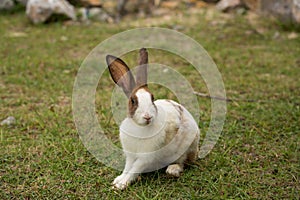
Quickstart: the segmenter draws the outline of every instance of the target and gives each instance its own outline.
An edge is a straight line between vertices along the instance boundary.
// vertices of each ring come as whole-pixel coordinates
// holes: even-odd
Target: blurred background
[[[275,1],[271,0],[185,0],[181,1],[177,0],[118,0],[114,1],[104,0],[57,0],[53,1],[49,0],[1,0],[0,5],[0,10],[3,12],[14,12],[17,10],[26,10],[26,14],[30,21],[36,24],[39,23],[43,23],[59,19],[58,14],[63,21],[63,17],[71,19],[75,21],[86,21],[90,20],[108,22],[108,23],[119,22],[121,18],[130,16],[134,18],[156,17],[183,12],[188,10],[193,11],[209,7],[213,7],[222,12],[235,12],[243,15],[249,11],[268,17],[272,16],[276,18],[284,24],[300,24],[300,4],[299,0],[279,0]],[[56,18],[52,17],[56,14]]]
[[[300,190],[299,181],[300,84],[299,80],[300,74],[300,0],[121,0],[117,1],[105,0],[0,0],[0,199],[44,199],[48,198],[71,199],[229,199],[298,199]],[[188,166],[183,175],[178,180],[166,176],[163,170],[143,175],[138,181],[123,192],[111,190],[111,182],[120,172],[107,167],[93,157],[82,144],[73,121],[72,112],[72,92],[75,78],[81,64],[91,50],[104,40],[120,32],[139,27],[164,27],[184,33],[194,39],[203,46],[215,62],[223,78],[227,96],[227,117],[221,137],[212,152],[207,156]],[[120,146],[118,135],[118,127],[113,118],[110,99],[114,86],[107,70],[98,85],[96,96],[96,113],[106,135],[115,145]],[[149,62],[164,64],[175,69],[187,78],[196,92],[208,94],[205,83],[189,63],[185,59],[161,50],[149,49]],[[203,140],[210,123],[211,99],[197,96],[200,109],[199,125]],[[157,85],[150,85],[156,98],[176,98],[172,91]],[[122,56],[123,60],[131,66],[136,66],[137,50]]]

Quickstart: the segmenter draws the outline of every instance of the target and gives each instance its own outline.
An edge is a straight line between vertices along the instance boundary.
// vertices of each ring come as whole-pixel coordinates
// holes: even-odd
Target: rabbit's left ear
[[[126,63],[119,58],[115,57],[111,55],[107,55],[106,57],[106,61],[112,78],[117,85],[121,87],[128,98],[129,98],[132,92],[136,85],[134,78]]]
[[[148,59],[148,53],[146,49],[145,48],[141,48],[139,52],[139,58],[138,65],[139,65],[137,69],[136,78],[136,85],[139,86],[147,86],[147,77]]]

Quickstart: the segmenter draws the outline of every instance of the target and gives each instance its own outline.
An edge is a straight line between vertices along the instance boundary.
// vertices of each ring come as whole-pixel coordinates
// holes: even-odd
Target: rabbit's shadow
[[[151,172],[145,173],[140,174],[136,181],[131,185],[131,188],[138,187],[148,187],[151,183],[151,185],[155,185],[164,184],[172,182],[182,182],[185,177],[186,176],[190,176],[189,171],[192,171],[199,168],[199,164],[197,161],[193,163],[186,163],[184,166],[184,170],[180,176],[178,177],[172,176],[166,173],[166,171],[167,167]],[[187,174],[189,175],[184,175]]]

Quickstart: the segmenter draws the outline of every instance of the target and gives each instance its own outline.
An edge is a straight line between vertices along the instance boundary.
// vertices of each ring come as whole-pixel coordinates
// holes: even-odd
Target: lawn
[[[256,18],[251,15],[230,14],[226,15],[215,12],[211,8],[196,12],[186,11],[168,16],[134,20],[126,19],[119,24],[96,23],[84,24],[56,22],[37,26],[31,25],[22,12],[0,14],[0,122],[9,116],[16,117],[16,124],[9,126],[0,126],[0,199],[64,199],[68,198],[99,199],[299,199],[300,181],[299,177],[300,87],[300,37],[273,21],[265,18]],[[79,138],[72,116],[72,91],[77,72],[84,59],[92,49],[102,41],[119,32],[146,25],[180,29],[179,31],[193,38],[204,47],[216,63],[224,81],[227,97],[235,100],[227,103],[227,115],[222,134],[215,147],[209,155],[193,164],[188,165],[181,178],[170,178],[164,173],[164,169],[142,175],[140,179],[123,192],[111,189],[111,182],[120,172],[106,166],[97,160],[84,146]],[[114,143],[118,144],[118,128],[111,118],[110,107],[110,95],[114,85],[106,71],[96,96],[97,114],[106,134]],[[152,62],[166,63],[185,75],[197,92],[207,92],[204,82],[198,79],[185,60],[165,52],[150,50],[150,58]],[[208,129],[210,118],[210,99],[198,97],[201,112],[199,127],[203,134]],[[173,94],[164,88],[152,86],[155,90],[154,94],[160,98],[174,98]],[[133,65],[136,51],[124,56],[124,60]]]

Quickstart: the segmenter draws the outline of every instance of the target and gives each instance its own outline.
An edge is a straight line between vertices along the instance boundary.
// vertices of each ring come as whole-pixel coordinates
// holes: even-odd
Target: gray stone
[[[270,0],[261,0],[260,6],[261,12],[274,16],[284,23],[290,23],[292,20],[292,1],[294,0],[278,0],[274,1]]]
[[[300,24],[300,0],[293,0],[292,13],[293,17],[293,21],[299,24]]]
[[[270,0],[260,0],[260,11],[266,14],[269,14],[274,16],[284,23],[296,23],[300,24],[300,0],[278,0],[274,1]]]
[[[68,17],[73,20],[76,20],[76,13],[74,8],[71,4],[64,0],[29,0],[26,7],[26,13],[28,17],[34,24],[41,23],[45,22],[52,14],[62,14]]]
[[[221,11],[226,12],[233,9],[240,7],[244,6],[242,5],[244,4],[240,1],[242,0],[222,0],[218,2],[216,6],[217,9]]]
[[[266,15],[270,15],[275,17],[284,23],[296,23],[300,24],[300,0],[242,0],[243,3],[250,9],[259,13]]]
[[[10,116],[8,117],[1,122],[0,125],[4,126],[3,125],[11,126],[15,124],[16,123],[16,119],[12,116]]]
[[[260,7],[260,0],[242,0],[243,4],[248,8],[254,11],[258,11],[258,10]]]
[[[13,8],[15,4],[13,0],[0,0],[0,10],[9,10]]]
[[[96,8],[81,8],[80,11],[81,15],[81,19],[82,21],[86,21],[90,19],[92,20],[106,22],[112,23],[114,19],[104,10],[102,8],[98,8],[94,7]]]

